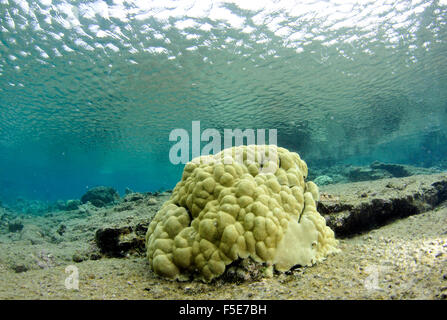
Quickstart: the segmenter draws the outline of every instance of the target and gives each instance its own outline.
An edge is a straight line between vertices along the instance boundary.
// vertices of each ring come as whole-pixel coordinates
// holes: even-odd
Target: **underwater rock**
[[[91,215],[95,212],[99,210],[98,207],[97,207],[90,203],[92,202],[88,202],[84,204],[81,204],[78,208],[78,213],[81,215]]]
[[[123,202],[134,202],[145,199],[144,198],[144,195],[140,193],[129,193],[123,198]]]
[[[321,196],[317,206],[318,210],[325,218],[328,224],[338,237],[350,236],[382,226],[394,219],[401,218],[431,210],[447,199],[447,174],[442,174],[419,176],[417,180],[412,177],[387,179],[375,181],[362,182],[327,186],[323,188]]]
[[[318,168],[313,167],[309,175],[308,179],[314,181],[317,185],[321,186],[329,184],[344,183],[366,181],[390,178],[398,178],[416,175],[429,175],[443,172],[440,168],[431,168],[415,167],[410,165],[398,164],[390,164],[376,161],[367,166],[355,166],[343,164],[337,164],[330,166],[325,166]],[[326,181],[319,181],[320,176],[326,176],[332,179],[332,183],[326,183]]]
[[[270,266],[265,263],[257,262],[251,259],[239,259],[227,267],[227,271],[223,274],[221,279],[226,282],[234,282],[238,283],[243,282],[247,282],[260,281],[264,278],[271,278],[273,275],[273,266]]]
[[[158,204],[158,200],[153,196],[152,197],[152,193],[133,193],[126,195],[123,199],[123,201],[116,206],[114,206],[113,210],[118,212],[125,211],[129,211],[134,209],[141,205],[146,206],[153,206],[157,204]]]
[[[16,273],[21,273],[25,272],[29,270],[29,267],[27,265],[23,264],[19,264],[11,266],[12,270]]]
[[[379,169],[388,171],[392,176],[397,178],[423,174],[432,174],[439,173],[440,170],[432,168],[414,167],[414,166],[399,164],[391,164],[383,163],[376,161],[369,165],[373,169]]]
[[[8,231],[11,232],[21,232],[24,227],[23,222],[21,220],[17,219],[14,220],[8,223]]]
[[[78,263],[83,261],[88,260],[88,257],[85,255],[80,254],[82,253],[77,252],[73,254],[72,258],[73,262],[74,262]]]
[[[83,261],[92,260],[97,260],[101,259],[101,254],[100,250],[97,246],[95,241],[90,241],[90,242],[87,248],[76,250],[72,256],[72,261],[78,263]]]
[[[132,225],[116,226],[109,226],[98,229],[95,236],[96,244],[102,253],[108,256],[115,257],[122,257],[129,253],[142,253],[145,249],[145,235],[150,221],[145,222],[140,222]]]
[[[321,186],[333,183],[333,179],[331,177],[324,175],[316,177],[313,181],[317,186]]]
[[[68,211],[77,210],[81,204],[81,201],[76,199],[77,200],[68,200],[66,201],[64,210]]]
[[[116,190],[114,188],[110,187],[99,186],[89,190],[82,196],[81,201],[84,204],[88,202],[97,207],[103,207],[107,205],[112,204],[118,201],[120,197]]]
[[[145,205],[151,206],[156,205],[158,202],[156,198],[155,197],[151,197],[147,199],[145,203],[147,204]]]
[[[401,177],[405,177],[411,175],[411,173],[406,169],[404,165],[396,164],[387,164],[376,161],[369,166],[373,169],[379,169],[388,171],[393,177],[397,177],[397,178]]]
[[[347,174],[348,178],[353,182],[366,181],[384,179],[393,177],[391,173],[390,174],[387,170],[381,169],[375,169],[364,167],[352,167],[348,170]]]
[[[163,204],[149,226],[146,237],[147,256],[154,272],[162,276],[173,279],[183,279],[193,275],[205,281],[209,281],[224,274],[226,267],[238,259],[248,259],[274,266],[279,271],[286,271],[296,265],[309,266],[321,261],[328,255],[338,251],[333,231],[327,226],[323,217],[317,212],[315,202],[318,198],[318,188],[314,183],[305,181],[308,171],[306,163],[295,153],[273,145],[269,146],[243,145],[224,150],[213,156],[205,156],[194,159],[185,166],[182,179],[176,186],[169,200]]]

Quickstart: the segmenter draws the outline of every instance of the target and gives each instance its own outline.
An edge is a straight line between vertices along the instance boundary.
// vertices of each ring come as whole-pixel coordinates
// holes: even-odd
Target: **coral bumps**
[[[182,178],[173,191],[171,198],[163,205],[150,224],[146,236],[147,255],[152,268],[159,275],[175,279],[182,279],[194,273],[204,280],[209,281],[223,274],[227,265],[236,260],[250,258],[258,262],[264,262],[280,271],[286,271],[295,265],[308,266],[320,261],[329,254],[337,251],[333,230],[326,226],[325,219],[317,212],[315,203],[318,199],[318,188],[313,182],[304,182],[308,172],[306,163],[295,153],[279,147],[249,145],[225,149],[217,154],[195,158],[185,166]]]

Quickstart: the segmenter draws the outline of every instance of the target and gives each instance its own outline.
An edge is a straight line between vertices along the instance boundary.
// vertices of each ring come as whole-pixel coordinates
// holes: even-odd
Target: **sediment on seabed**
[[[129,194],[117,204],[99,208],[88,204],[82,204],[75,210],[53,212],[39,216],[21,214],[1,209],[0,240],[0,299],[447,299],[447,173],[322,186],[318,209],[336,233],[341,253],[329,256],[325,261],[308,268],[295,268],[286,273],[276,273],[270,278],[258,277],[235,283],[223,278],[207,284],[196,281],[177,282],[160,278],[151,271],[145,256],[144,237],[147,226],[164,201],[169,198],[170,193],[152,194]],[[75,266],[79,273],[79,290],[68,290],[65,286],[67,266]]]

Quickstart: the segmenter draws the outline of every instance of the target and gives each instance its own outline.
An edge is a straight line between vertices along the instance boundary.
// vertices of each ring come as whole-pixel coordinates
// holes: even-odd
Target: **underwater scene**
[[[257,300],[348,299],[447,300],[447,0],[302,0],[221,0],[0,0],[0,299],[40,299]]]

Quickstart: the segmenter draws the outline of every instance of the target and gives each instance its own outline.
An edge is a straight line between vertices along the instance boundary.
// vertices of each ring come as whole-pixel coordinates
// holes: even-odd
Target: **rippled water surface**
[[[175,128],[191,129],[191,122],[199,119],[202,128],[278,129],[278,144],[300,153],[310,167],[339,162],[361,165],[375,160],[433,166],[442,161],[447,153],[447,1],[207,1],[122,1],[0,0],[0,198],[21,195],[37,198],[77,197],[89,186],[103,184],[145,191],[172,187],[179,178],[183,167],[170,165],[168,156],[170,147],[169,134]]]

